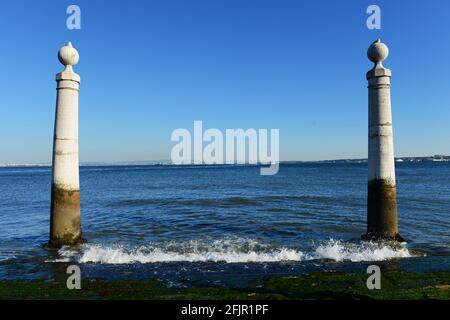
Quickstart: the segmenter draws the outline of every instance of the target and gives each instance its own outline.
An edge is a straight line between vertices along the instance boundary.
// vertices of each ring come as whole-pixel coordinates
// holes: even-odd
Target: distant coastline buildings
[[[80,167],[95,166],[143,166],[166,165],[174,165],[168,160],[162,160],[158,161],[135,161],[113,162],[80,162]],[[404,157],[396,157],[395,160],[397,163],[422,162],[450,162],[450,155],[433,155],[435,156],[411,157],[408,156]],[[306,161],[280,161],[280,164],[305,163],[366,163],[368,158],[361,158],[355,159],[338,159],[328,160]],[[0,163],[0,167],[51,167],[52,163]]]

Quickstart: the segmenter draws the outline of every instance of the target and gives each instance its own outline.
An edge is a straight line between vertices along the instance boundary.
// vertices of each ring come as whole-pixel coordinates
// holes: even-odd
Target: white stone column
[[[383,66],[382,63],[387,57],[389,52],[387,46],[378,39],[369,47],[367,55],[370,60],[375,63],[374,68],[367,72],[368,88],[369,119],[368,128],[368,197],[367,210],[368,220],[366,237],[372,239],[401,239],[398,233],[395,168],[390,91],[390,85],[391,71]]]
[[[55,119],[54,134],[51,206],[50,245],[58,247],[64,245],[71,245],[81,243],[82,241],[80,217],[80,197],[79,174],[78,141],[78,99],[80,80],[79,75],[74,72],[72,66],[78,63],[79,57],[77,50],[70,43],[60,49],[58,55],[59,61],[65,66],[64,70],[56,75],[57,87],[57,95]]]

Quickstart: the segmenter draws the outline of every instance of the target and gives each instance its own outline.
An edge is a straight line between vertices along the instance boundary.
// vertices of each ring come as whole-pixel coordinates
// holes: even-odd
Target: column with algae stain
[[[58,57],[60,62],[65,66],[64,70],[56,75],[57,88],[56,111],[55,116],[52,175],[51,200],[50,237],[49,245],[52,247],[59,247],[65,245],[73,245],[80,244],[82,240],[80,216],[80,195],[79,172],[78,141],[78,100],[80,81],[80,76],[73,71],[73,65],[77,64],[79,60],[79,54],[69,41],[68,45],[64,46],[59,50]]]
[[[379,39],[370,45],[367,54],[369,59],[375,64],[373,68],[367,72],[368,88],[369,121],[368,126],[368,186],[367,209],[367,232],[364,239],[382,239],[403,241],[399,234],[398,229],[395,168],[391,106],[390,89],[391,70],[384,67],[382,63],[387,57],[389,53],[388,47]]]

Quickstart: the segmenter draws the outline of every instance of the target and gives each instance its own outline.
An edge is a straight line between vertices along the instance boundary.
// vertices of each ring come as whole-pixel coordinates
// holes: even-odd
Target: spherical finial
[[[383,43],[382,43],[380,39],[378,39],[370,45],[367,52],[368,59],[375,63],[379,63],[385,60],[389,54],[389,50],[387,46]]]
[[[77,50],[72,46],[71,42],[69,42],[68,45],[64,46],[59,50],[58,54],[58,58],[61,63],[62,64],[66,66],[72,66],[78,63],[79,59],[79,55]]]

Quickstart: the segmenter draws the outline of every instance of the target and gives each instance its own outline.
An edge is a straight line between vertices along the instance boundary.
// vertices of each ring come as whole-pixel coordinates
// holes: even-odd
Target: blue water
[[[399,247],[361,242],[359,237],[366,232],[367,163],[316,163],[282,164],[276,176],[260,176],[258,166],[126,166],[80,167],[82,228],[87,244],[77,248],[64,248],[57,252],[46,251],[42,246],[48,239],[51,167],[0,168],[0,279],[49,279],[63,275],[68,264],[79,264],[86,276],[110,278],[150,277],[155,276],[178,284],[182,281],[208,281],[214,283],[223,283],[234,277],[267,274],[284,274],[304,272],[312,270],[343,270],[358,269],[373,262],[386,263],[408,270],[431,269],[446,269],[450,267],[450,164],[444,162],[396,163],[399,221],[400,233],[408,242]]]

